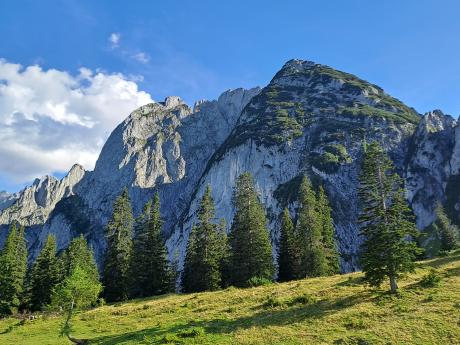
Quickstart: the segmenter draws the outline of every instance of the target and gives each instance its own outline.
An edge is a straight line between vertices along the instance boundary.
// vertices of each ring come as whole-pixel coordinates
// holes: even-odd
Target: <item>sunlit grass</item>
[[[392,296],[382,290],[373,290],[361,284],[361,274],[357,273],[305,280],[246,289],[231,288],[221,291],[196,294],[170,295],[106,306],[80,313],[75,318],[75,336],[91,340],[90,344],[362,344],[460,344],[460,253],[455,253],[450,256],[419,263],[416,272],[400,282],[401,291],[398,296]],[[57,335],[61,319],[59,315],[43,316],[19,326],[19,319],[9,318],[0,322],[0,340],[0,344],[69,344],[68,340]],[[419,282],[434,267],[442,278],[438,286],[426,287]]]

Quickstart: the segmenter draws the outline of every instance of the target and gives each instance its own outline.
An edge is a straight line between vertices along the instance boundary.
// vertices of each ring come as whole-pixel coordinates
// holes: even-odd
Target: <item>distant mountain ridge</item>
[[[343,271],[350,271],[358,268],[357,255],[360,241],[357,223],[358,208],[356,192],[363,143],[376,140],[384,146],[405,180],[408,198],[417,217],[417,224],[421,230],[434,220],[434,206],[437,200],[444,202],[450,215],[459,223],[460,197],[460,127],[456,120],[438,110],[421,116],[413,109],[387,94],[379,87],[350,74],[308,61],[292,60],[287,62],[266,87],[247,90],[241,89],[225,91],[216,101],[199,101],[192,110],[178,97],[168,97],[164,102],[148,104],[136,110],[112,132],[102,150],[94,170],[89,172],[77,165],[60,181],[50,177],[43,178],[13,197],[0,195],[0,241],[5,238],[7,226],[14,219],[29,227],[27,234],[32,257],[36,256],[48,233],[56,233],[59,249],[64,248],[73,236],[83,233],[93,245],[99,261],[105,247],[103,229],[110,216],[112,202],[124,186],[128,186],[135,213],[139,213],[143,205],[157,190],[160,194],[169,254],[183,259],[189,232],[196,218],[197,204],[208,184],[212,188],[218,218],[225,218],[229,227],[233,216],[231,200],[235,180],[243,171],[250,171],[254,176],[257,189],[266,208],[275,255],[279,229],[279,213],[287,205],[294,216],[296,210],[295,192],[301,175],[308,174],[315,184],[322,183],[331,199]]]

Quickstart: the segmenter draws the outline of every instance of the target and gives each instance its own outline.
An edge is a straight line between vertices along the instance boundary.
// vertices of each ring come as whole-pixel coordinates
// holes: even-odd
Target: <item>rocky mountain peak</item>
[[[425,114],[422,118],[421,124],[420,124],[419,128],[423,128],[425,130],[429,133],[437,132],[451,128],[455,126],[457,122],[452,116],[443,113],[442,110],[436,109]]]

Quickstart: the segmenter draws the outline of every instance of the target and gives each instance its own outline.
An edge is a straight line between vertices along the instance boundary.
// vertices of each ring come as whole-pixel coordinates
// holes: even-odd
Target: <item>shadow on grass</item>
[[[451,263],[460,260],[460,253],[459,251],[455,251],[448,256],[438,258],[434,260],[430,261],[423,261],[420,263],[420,267],[425,267],[440,268],[443,266]]]
[[[240,329],[247,329],[253,327],[281,326],[291,324],[309,319],[319,319],[347,308],[373,299],[371,292],[366,292],[338,299],[330,300],[321,300],[317,302],[304,305],[286,306],[282,308],[268,308],[261,305],[260,307],[261,311],[252,315],[234,319],[218,319],[207,321],[192,321],[186,324],[177,325],[167,328],[150,328],[139,331],[131,332],[115,335],[102,336],[91,340],[91,344],[107,345],[121,343],[128,341],[139,343],[143,343],[146,338],[151,339],[145,344],[162,344],[161,340],[162,336],[179,333],[193,327],[199,327],[204,329],[206,334],[210,334],[221,335],[230,334]]]

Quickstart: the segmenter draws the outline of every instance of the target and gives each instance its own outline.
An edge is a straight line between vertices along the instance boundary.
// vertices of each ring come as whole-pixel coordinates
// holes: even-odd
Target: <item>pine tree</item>
[[[362,211],[360,216],[361,234],[365,237],[362,246],[361,263],[365,276],[365,280],[372,286],[379,286],[387,277],[390,282],[391,292],[397,292],[397,279],[407,272],[414,271],[414,261],[418,252],[416,245],[410,238],[415,238],[418,234],[411,211],[404,197],[404,191],[401,187],[402,183],[400,178],[394,171],[392,162],[379,145],[374,142],[367,146],[367,151],[363,160],[360,181],[359,195]]]
[[[59,258],[59,262],[62,276],[62,279],[71,275],[76,266],[78,266],[86,272],[88,277],[95,281],[99,281],[99,275],[93,251],[88,245],[86,240],[82,234],[72,240],[69,245]]]
[[[320,217],[322,232],[322,242],[323,248],[325,252],[327,263],[327,269],[326,273],[330,275],[339,273],[340,266],[339,261],[339,255],[336,244],[335,239],[335,230],[331,214],[331,208],[326,194],[323,187],[321,185],[318,192],[317,211]]]
[[[294,279],[294,274],[293,270],[295,265],[294,259],[295,253],[294,225],[290,216],[288,208],[285,208],[282,215],[280,234],[279,248],[278,257],[278,281],[282,282],[289,281]]]
[[[173,290],[173,275],[167,259],[167,253],[162,234],[161,232],[163,223],[160,212],[160,201],[158,193],[156,193],[153,202],[148,202],[144,207],[143,212],[137,221],[136,230],[133,246],[134,248],[132,258],[130,265],[130,275],[131,297],[143,297],[161,294]]]
[[[251,278],[258,278],[271,280],[273,278],[274,270],[272,254],[272,249],[266,222],[267,222],[264,209],[258,198],[257,194],[254,187],[253,179],[250,173],[246,172],[241,175],[237,180],[233,200],[234,206],[236,210],[233,221],[229,238],[231,251],[230,258],[231,283],[237,286],[247,286]]]
[[[113,207],[113,215],[106,228],[107,248],[103,275],[104,295],[107,301],[119,301],[128,299],[129,289],[129,270],[132,248],[133,220],[132,210],[127,188],[125,188],[121,194],[116,200]]]
[[[182,282],[183,292],[189,292],[210,291],[220,289],[222,281],[221,268],[225,239],[217,224],[213,223],[215,216],[215,209],[214,202],[211,195],[211,188],[208,186],[201,201],[200,207],[198,211],[198,224],[193,226],[189,238],[189,243],[184,264],[184,268]]]
[[[27,267],[27,248],[25,238],[25,231],[23,226],[18,226],[15,221],[12,225],[4,246],[0,254],[0,315],[7,315],[16,311],[22,302],[24,289],[24,283]]]
[[[452,250],[458,247],[459,228],[452,224],[447,216],[441,203],[438,202],[435,209],[436,219],[432,225],[434,229],[438,235],[441,245],[439,249],[449,251],[447,250]]]
[[[52,291],[59,282],[60,278],[60,274],[56,252],[56,243],[54,235],[49,234],[44,245],[32,267],[30,277],[30,306],[31,310],[41,310],[51,302]]]
[[[296,278],[314,277],[326,275],[328,271],[328,264],[325,251],[323,245],[322,232],[323,230],[320,215],[317,208],[317,201],[315,193],[308,178],[304,177],[300,186],[299,195],[300,206],[298,212],[298,218],[296,226],[296,232],[297,242],[300,244],[299,257],[295,266],[295,274]]]

